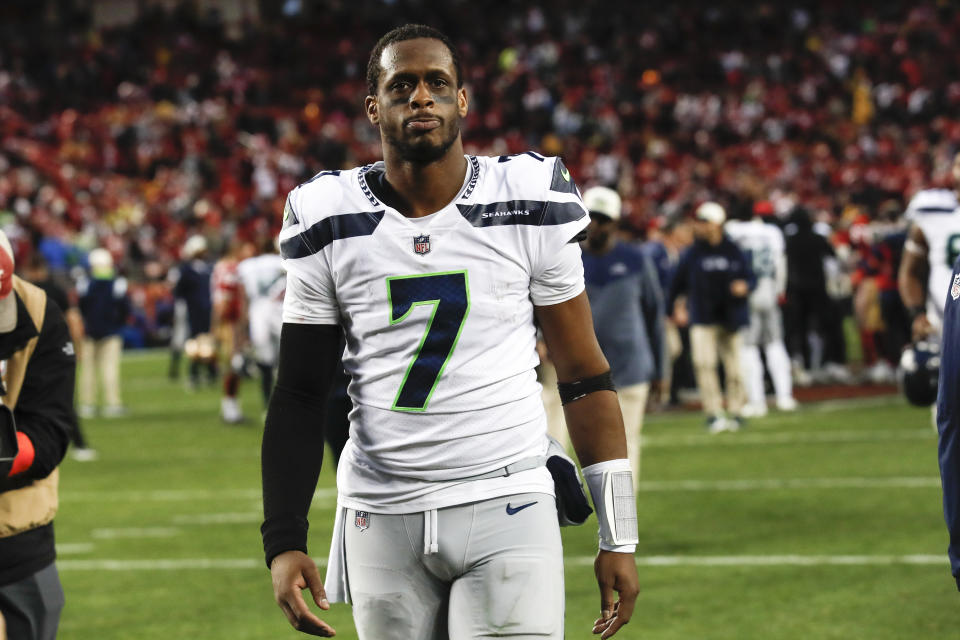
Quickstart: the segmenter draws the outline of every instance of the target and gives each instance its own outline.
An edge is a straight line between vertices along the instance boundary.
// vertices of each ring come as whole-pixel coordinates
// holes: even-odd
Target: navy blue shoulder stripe
[[[529,225],[533,226],[560,225],[577,220],[586,215],[582,207],[577,203],[535,201],[531,200],[513,200],[483,204],[466,205],[458,204],[457,206],[464,218],[475,227],[483,227],[509,225]]]
[[[306,257],[319,252],[330,243],[336,240],[373,234],[386,212],[382,211],[341,214],[322,219],[303,232],[281,242],[281,256],[285,259],[294,259]]]
[[[919,207],[913,210],[918,213],[934,213],[949,214],[954,212],[958,209],[954,208],[945,207],[929,206]]]

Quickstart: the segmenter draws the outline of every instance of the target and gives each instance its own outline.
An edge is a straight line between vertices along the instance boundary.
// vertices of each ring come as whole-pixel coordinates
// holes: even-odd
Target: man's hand
[[[323,637],[333,637],[336,633],[334,629],[310,611],[302,595],[302,590],[309,587],[316,605],[324,610],[329,610],[329,605],[317,566],[307,555],[300,551],[288,551],[278,555],[273,559],[270,567],[275,598],[291,625],[299,631],[312,635]]]
[[[749,292],[749,285],[746,280],[740,279],[735,279],[730,284],[730,292],[735,297],[745,297]]]
[[[609,638],[631,619],[639,589],[639,584],[634,555],[629,553],[622,553],[600,550],[595,561],[595,573],[601,593],[601,617],[594,622],[593,634],[601,634],[601,640]],[[619,594],[619,600],[614,601],[614,590]]]
[[[925,313],[921,313],[916,315],[912,323],[912,337],[914,341],[922,340],[934,332],[933,327]]]

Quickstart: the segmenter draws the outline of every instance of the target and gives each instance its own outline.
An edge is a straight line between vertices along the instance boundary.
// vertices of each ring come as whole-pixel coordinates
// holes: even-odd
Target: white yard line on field
[[[910,440],[936,440],[936,434],[930,429],[920,429],[826,431],[820,432],[789,432],[753,431],[719,435],[700,434],[678,435],[643,435],[643,447],[723,446],[786,444],[857,443],[886,442]]]
[[[941,486],[939,476],[928,477],[886,477],[868,478],[860,477],[771,479],[767,478],[735,480],[689,480],[667,481],[639,481],[639,492],[725,491],[783,490],[794,489],[828,489],[937,488]]]
[[[153,538],[172,537],[181,534],[181,529],[173,527],[142,527],[138,528],[107,528],[93,529],[90,534],[93,539],[124,539]]]
[[[263,512],[258,510],[250,512],[213,513],[197,514],[187,514],[174,516],[173,520],[173,524],[190,525],[229,524],[246,524],[253,523],[260,524],[263,520]]]
[[[164,502],[218,500],[259,500],[262,495],[262,489],[230,489],[184,490],[121,491],[109,490],[73,491],[67,490],[60,493],[60,502]],[[314,501],[328,500],[336,497],[336,489],[318,489],[314,494]]]
[[[661,556],[637,557],[636,562],[639,566],[660,567],[721,567],[839,566],[916,565],[949,566],[947,555],[925,554],[906,555],[779,555],[697,556]],[[106,559],[96,560],[80,560],[62,559],[57,562],[58,571],[134,571],[233,570],[239,569],[266,570],[262,559],[254,558],[184,558],[179,559],[127,560]],[[594,561],[594,556],[566,556],[565,563],[570,566],[591,566]],[[326,566],[326,558],[313,558],[320,567]]]
[[[82,554],[91,553],[95,547],[93,543],[63,543],[57,542],[55,546],[57,555],[59,556],[63,555]]]

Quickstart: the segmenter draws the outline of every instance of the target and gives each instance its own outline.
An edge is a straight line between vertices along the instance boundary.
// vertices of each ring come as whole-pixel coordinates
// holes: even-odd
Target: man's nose
[[[434,101],[426,81],[419,81],[411,95],[411,106],[414,108],[419,108],[432,105]]]

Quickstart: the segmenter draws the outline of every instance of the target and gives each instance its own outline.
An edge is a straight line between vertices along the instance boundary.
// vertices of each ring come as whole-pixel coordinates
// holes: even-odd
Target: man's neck
[[[467,161],[463,154],[462,142],[458,139],[443,157],[436,161],[426,164],[415,163],[401,159],[385,145],[384,150],[385,177],[397,198],[396,208],[405,216],[414,218],[426,216],[443,208],[456,196],[463,184],[467,169]]]

